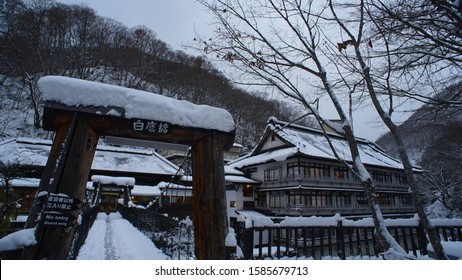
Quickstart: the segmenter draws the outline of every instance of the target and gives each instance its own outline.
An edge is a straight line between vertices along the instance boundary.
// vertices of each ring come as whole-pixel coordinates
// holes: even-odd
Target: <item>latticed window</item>
[[[274,208],[284,208],[285,206],[285,199],[284,195],[270,195],[269,198],[269,207]]]
[[[330,174],[330,168],[328,165],[309,163],[303,163],[302,166],[303,170],[303,174],[308,177],[319,178],[327,178],[331,177]]]
[[[386,183],[391,184],[392,182],[392,177],[390,173],[375,171],[373,171],[372,174],[373,179],[377,182],[382,183]]]
[[[395,182],[398,184],[407,184],[407,180],[405,174],[395,174]]]
[[[336,204],[339,206],[350,206],[351,204],[351,195],[348,193],[338,193],[336,196]]]
[[[287,166],[287,176],[290,178],[295,178],[299,176],[297,175],[301,175],[301,169],[299,164],[297,163],[288,163]]]
[[[344,168],[335,168],[334,171],[334,178],[339,179],[349,179],[349,174],[348,169]]]
[[[264,173],[265,181],[276,181],[280,179],[281,177],[281,173],[279,168],[275,169],[264,170],[266,171]]]

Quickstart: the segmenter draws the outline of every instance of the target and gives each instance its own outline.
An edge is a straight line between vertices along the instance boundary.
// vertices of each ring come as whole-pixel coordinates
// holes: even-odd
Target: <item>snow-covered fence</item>
[[[260,219],[241,219],[237,221],[236,235],[238,243],[242,250],[245,259],[254,259],[290,257],[298,257],[318,259],[326,258],[352,259],[359,258],[366,258],[379,255],[374,234],[374,226],[371,219],[364,219],[355,221],[336,216],[327,218],[313,217],[309,218],[299,217],[287,217],[282,220],[274,221],[268,218],[264,220]],[[389,231],[408,254],[417,257],[428,254],[427,249],[428,242],[422,226],[416,218],[409,219],[385,219],[386,224]],[[462,219],[444,220],[431,220],[441,239],[445,241],[462,241]]]
[[[169,256],[173,259],[195,259],[194,250],[195,246],[194,241],[194,227],[192,221],[187,217],[183,220],[174,219],[161,214],[150,209],[144,209],[133,207],[128,207],[118,204],[118,210],[124,219],[128,220],[131,224],[150,237],[157,247],[163,251],[163,253]]]
[[[120,212],[124,219],[128,220],[131,224],[137,228],[142,231],[148,232],[163,231],[167,231],[178,226],[178,222],[170,218],[166,217],[161,214],[149,209],[145,209],[133,207],[128,207],[118,204],[118,212]]]
[[[157,239],[155,243],[158,244],[164,244],[161,247],[162,251],[172,259],[179,260],[186,260],[195,259],[194,225],[192,221],[188,216],[186,218],[180,221],[178,227],[175,228],[169,231],[156,236]]]

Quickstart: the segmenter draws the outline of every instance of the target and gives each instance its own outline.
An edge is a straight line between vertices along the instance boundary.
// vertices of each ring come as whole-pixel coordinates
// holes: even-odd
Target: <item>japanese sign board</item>
[[[132,121],[133,129],[134,131],[141,132],[145,132],[155,134],[168,134],[170,131],[171,124],[167,122],[166,122],[147,120],[135,119],[137,120]]]
[[[50,194],[42,196],[38,204],[42,206],[44,210],[43,216],[42,217],[43,221],[43,225],[47,226],[66,227],[72,227],[76,217],[68,212],[78,210],[82,201],[76,198],[68,197],[67,195],[50,193]]]
[[[69,214],[57,212],[45,212],[43,218],[43,225],[48,226],[53,226],[72,227],[73,225],[73,221],[77,219],[73,216]]]
[[[61,195],[53,194],[49,194],[46,201],[44,202],[45,210],[49,210],[58,211],[62,210],[65,211],[69,211],[78,210],[81,203],[79,199]]]

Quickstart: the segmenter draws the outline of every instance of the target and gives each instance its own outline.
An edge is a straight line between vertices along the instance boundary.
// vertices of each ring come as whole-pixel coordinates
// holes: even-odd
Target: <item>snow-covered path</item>
[[[155,247],[151,240],[133,226],[118,213],[112,213],[108,215],[104,213],[99,213],[92,227],[89,232],[88,236],[77,257],[78,260],[166,260],[168,257]]]

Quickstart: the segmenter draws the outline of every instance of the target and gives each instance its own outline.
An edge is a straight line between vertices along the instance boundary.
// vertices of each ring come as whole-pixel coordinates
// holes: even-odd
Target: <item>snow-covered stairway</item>
[[[151,240],[133,226],[118,213],[112,213],[108,215],[104,213],[99,213],[92,227],[84,244],[80,250],[77,260],[166,260],[168,257],[155,247]]]

